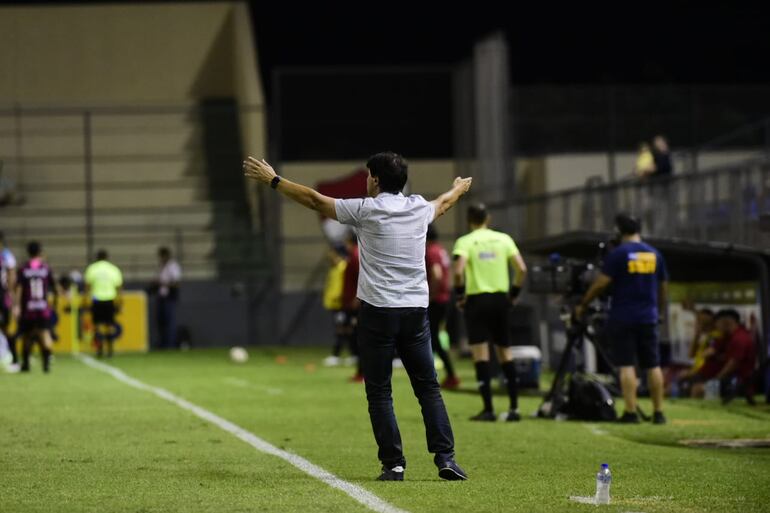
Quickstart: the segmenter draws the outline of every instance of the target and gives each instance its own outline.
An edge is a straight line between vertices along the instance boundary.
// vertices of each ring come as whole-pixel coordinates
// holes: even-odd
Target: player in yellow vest
[[[115,322],[115,315],[122,304],[122,294],[123,278],[120,269],[108,261],[108,253],[104,250],[99,250],[97,254],[97,260],[86,268],[84,279],[86,287],[84,297],[91,299],[91,310],[94,327],[94,336],[98,357],[103,356],[103,347],[105,341],[107,346],[107,356],[111,357],[113,353]]]
[[[498,358],[506,378],[510,404],[507,421],[520,421],[515,367],[509,334],[509,312],[520,292],[526,273],[526,265],[512,238],[506,234],[489,229],[490,217],[483,203],[469,207],[468,218],[470,233],[458,239],[453,250],[455,294],[458,300],[458,306],[464,310],[469,341],[475,366],[479,390],[483,400],[484,408],[478,415],[473,416],[470,420],[485,421],[495,421],[496,417],[492,406],[489,343],[496,345]],[[514,268],[515,272],[511,281],[510,267]]]

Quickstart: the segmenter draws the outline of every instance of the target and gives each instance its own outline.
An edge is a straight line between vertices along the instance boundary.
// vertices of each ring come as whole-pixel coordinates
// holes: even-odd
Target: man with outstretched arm
[[[454,440],[451,426],[441,394],[434,365],[427,311],[429,299],[425,259],[426,232],[428,225],[451,208],[471,186],[471,178],[456,178],[451,189],[431,202],[417,195],[405,196],[402,192],[408,178],[408,164],[400,155],[385,151],[368,159],[367,198],[335,199],[280,177],[266,161],[249,157],[243,165],[246,176],[267,184],[288,198],[327,217],[356,228],[359,240],[360,268],[357,296],[361,303],[358,326],[359,348],[371,422],[383,467],[378,481],[403,481],[406,462],[402,449],[401,437],[393,410],[391,389],[392,361],[397,349],[421,406],[428,446],[442,480],[464,480],[468,477],[454,460]]]

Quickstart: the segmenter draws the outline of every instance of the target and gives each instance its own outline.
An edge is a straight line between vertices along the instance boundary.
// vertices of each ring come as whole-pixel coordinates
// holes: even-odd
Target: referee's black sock
[[[502,364],[501,366],[507,382],[507,387],[510,400],[510,410],[513,411],[517,410],[518,406],[518,395],[517,378],[515,364],[513,361],[509,361]]]
[[[491,386],[491,379],[488,361],[477,361],[475,364],[476,376],[480,393],[484,404],[484,411],[493,412]]]

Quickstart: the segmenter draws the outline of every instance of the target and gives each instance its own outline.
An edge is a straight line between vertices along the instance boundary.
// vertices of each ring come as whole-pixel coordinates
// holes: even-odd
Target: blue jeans
[[[396,349],[409,376],[414,393],[420,403],[429,452],[434,453],[434,462],[439,466],[444,462],[454,458],[454,440],[451,426],[441,394],[434,365],[427,309],[423,308],[381,308],[362,302],[359,315],[358,332],[359,350],[365,384],[371,422],[378,448],[378,458],[388,469],[398,465],[405,466],[401,437],[392,405],[392,362]]]

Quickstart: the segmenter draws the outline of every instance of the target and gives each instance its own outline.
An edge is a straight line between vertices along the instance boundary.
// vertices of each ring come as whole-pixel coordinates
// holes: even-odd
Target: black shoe
[[[29,372],[30,370],[30,368],[28,364],[26,365],[22,365],[20,368],[20,372]]]
[[[661,411],[655,411],[653,415],[652,423],[660,425],[665,424],[667,423],[667,419]]]
[[[519,413],[515,410],[510,410],[507,414],[505,418],[506,423],[507,422],[517,422],[521,420],[521,417]]]
[[[470,420],[475,421],[488,421],[493,422],[497,420],[496,416],[495,416],[494,412],[485,410],[474,416],[470,417]]]
[[[639,424],[640,422],[639,418],[637,413],[624,412],[624,414],[616,421],[620,423],[633,424]]]
[[[376,479],[379,481],[404,481],[404,466],[397,466],[390,469],[383,467],[381,475]]]
[[[439,466],[439,477],[445,480],[456,481],[467,480],[468,477],[464,470],[453,460],[447,460]]]

